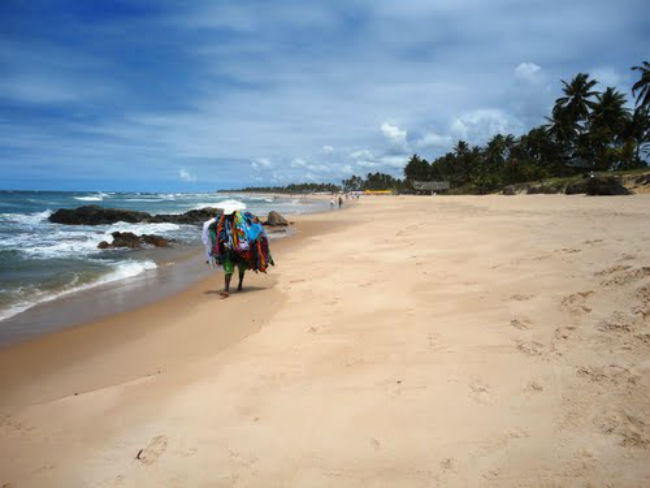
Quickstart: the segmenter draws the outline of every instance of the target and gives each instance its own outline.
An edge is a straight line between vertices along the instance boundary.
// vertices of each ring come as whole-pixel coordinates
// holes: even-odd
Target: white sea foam
[[[126,261],[116,262],[113,270],[94,281],[80,286],[76,286],[78,279],[76,276],[70,284],[64,289],[58,292],[48,293],[36,289],[32,295],[24,300],[18,302],[7,308],[0,311],[0,321],[5,320],[22,312],[36,305],[54,300],[60,297],[124,279],[132,278],[146,271],[156,269],[157,265],[151,260],[139,261],[128,260]],[[15,291],[21,292],[22,287]]]
[[[86,196],[72,197],[75,199],[79,201],[103,201],[105,197],[109,197],[109,194],[101,192],[97,193],[99,194]]]
[[[29,213],[6,213],[0,214],[0,221],[20,224],[31,225],[36,225],[47,220],[47,219],[52,213],[50,209],[41,212]]]
[[[131,232],[137,235],[148,234],[153,234],[176,238],[182,238],[183,230],[180,225],[171,223],[131,223],[119,222],[111,225],[72,228],[49,224],[49,226],[38,232],[22,232],[4,237],[0,242],[0,249],[15,249],[31,258],[40,259],[63,258],[71,257],[76,258],[81,258],[104,252],[98,248],[99,243],[103,241],[112,242],[112,232]]]
[[[146,203],[153,202],[151,203],[157,202],[161,202],[165,200],[166,199],[160,198],[125,198],[127,199],[123,199],[123,201],[128,202],[148,202]]]
[[[108,235],[113,232],[119,231],[120,232],[131,232],[135,234],[164,234],[173,232],[181,229],[180,225],[172,223],[136,223],[118,222],[107,227],[106,231]],[[104,229],[107,226],[103,226]]]

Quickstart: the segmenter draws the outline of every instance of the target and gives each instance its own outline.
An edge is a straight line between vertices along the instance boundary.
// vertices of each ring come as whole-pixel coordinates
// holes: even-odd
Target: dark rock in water
[[[110,247],[120,247],[137,248],[141,245],[139,237],[135,234],[131,232],[112,232],[113,241]]]
[[[160,214],[152,216],[148,222],[157,223],[195,224],[202,223],[221,214],[221,210],[216,208],[208,207],[199,209],[191,210],[182,214]]]
[[[152,245],[156,247],[169,247],[169,240],[157,235],[149,234],[143,234],[140,238],[143,243]]]
[[[124,209],[105,208],[97,205],[81,206],[75,209],[59,209],[48,218],[49,222],[72,225],[102,225],[111,224],[122,221],[122,222],[137,223],[147,221],[151,217],[148,213]]]
[[[219,209],[208,207],[196,210],[191,210],[182,214],[167,214],[151,215],[146,212],[142,212],[125,209],[120,209],[106,208],[96,205],[77,207],[76,209],[60,209],[53,213],[48,219],[50,222],[69,225],[107,225],[119,222],[138,223],[142,222],[159,223],[194,224],[199,224],[217,215],[221,212]]]
[[[632,193],[627,188],[623,186],[617,178],[609,176],[604,177],[595,177],[589,178],[586,182],[586,193],[593,196],[600,195],[628,195]]]
[[[112,232],[113,242],[109,244],[108,242],[103,241],[98,244],[98,249],[121,248],[139,249],[143,244],[148,244],[157,247],[168,247],[170,242],[170,241],[160,236],[151,234],[152,235],[147,234],[139,236],[131,232]]]
[[[503,188],[502,193],[504,195],[515,195],[516,193],[515,187],[512,185],[508,185]]]
[[[271,226],[287,226],[289,223],[284,217],[277,212],[275,211],[271,211],[268,215],[267,220],[264,224]]]
[[[578,194],[586,193],[586,184],[589,178],[567,185],[565,192],[567,195]]]

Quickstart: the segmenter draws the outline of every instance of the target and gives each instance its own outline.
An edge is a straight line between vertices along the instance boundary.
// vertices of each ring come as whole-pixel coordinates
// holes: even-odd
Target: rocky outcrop
[[[196,224],[202,223],[221,213],[220,209],[209,207],[199,209],[191,210],[182,214],[159,214],[151,216],[149,222],[156,223]]]
[[[147,221],[151,216],[147,213],[124,209],[105,208],[97,205],[89,205],[71,209],[60,209],[53,213],[48,219],[50,222],[70,225],[105,225],[120,222],[137,223]]]
[[[628,195],[633,193],[620,183],[620,181],[614,177],[608,176],[606,177],[595,177],[589,178],[586,184],[586,195]]]
[[[107,241],[103,241],[98,244],[98,249],[121,248],[125,248],[136,249],[141,248],[143,244],[147,244],[157,247],[168,247],[170,242],[170,241],[160,236],[151,234],[146,234],[139,236],[131,232],[112,232],[113,242],[109,244]]]
[[[526,193],[529,194],[555,194],[564,192],[564,185],[554,185],[550,184],[548,185],[541,185],[527,188]]]
[[[502,193],[504,195],[516,195],[517,193],[515,187],[512,185],[508,185],[503,188]]]
[[[290,224],[282,215],[275,211],[271,211],[268,215],[267,220],[264,224],[270,226],[286,226]]]
[[[191,210],[182,214],[166,214],[152,215],[148,213],[125,209],[107,208],[96,205],[89,205],[80,207],[73,209],[60,209],[53,213],[48,219],[50,222],[69,225],[110,225],[118,222],[137,223],[165,223],[188,224],[199,224],[217,215],[221,210],[208,207],[196,210]]]
[[[627,195],[632,193],[616,178],[611,176],[594,176],[575,183],[569,184],[566,189],[566,194],[577,194],[584,193],[588,195]]]
[[[586,193],[586,184],[589,179],[585,179],[580,181],[568,184],[566,188],[565,193],[568,195],[578,194],[582,194]]]

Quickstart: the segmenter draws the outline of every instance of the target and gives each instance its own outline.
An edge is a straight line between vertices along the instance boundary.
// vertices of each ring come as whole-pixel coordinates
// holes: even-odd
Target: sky
[[[338,182],[353,175],[379,171],[398,176],[413,153],[431,160],[449,151],[458,139],[481,145],[498,133],[521,134],[542,122],[561,91],[561,81],[585,71],[600,81],[600,88],[613,85],[628,95],[639,75],[629,69],[649,58],[650,14],[647,0],[359,0],[115,1],[1,0],[0,15],[0,189],[155,191],[199,191],[303,182]]]

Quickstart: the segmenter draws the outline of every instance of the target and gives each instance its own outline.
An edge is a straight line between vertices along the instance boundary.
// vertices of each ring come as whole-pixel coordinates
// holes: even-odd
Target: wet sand
[[[650,201],[647,195],[597,198],[557,195],[509,197],[367,197],[350,210],[299,217],[297,235],[273,246],[278,266],[267,275],[247,276],[247,292],[219,300],[215,280],[207,279],[168,299],[0,351],[0,482],[21,486],[641,486],[650,483],[648,460],[650,437],[650,307]]]

